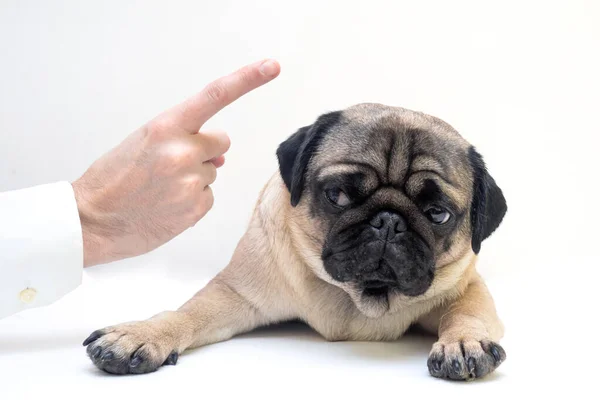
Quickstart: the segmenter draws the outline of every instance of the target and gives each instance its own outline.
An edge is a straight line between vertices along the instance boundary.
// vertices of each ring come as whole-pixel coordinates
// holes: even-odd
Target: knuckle
[[[200,177],[196,175],[192,175],[186,179],[186,185],[185,183],[186,188],[185,188],[188,193],[198,190],[198,188],[202,185],[202,181]]]
[[[215,166],[210,163],[209,164],[210,168],[208,170],[207,176],[207,180],[208,184],[212,184],[216,180],[217,176],[217,170]]]
[[[178,167],[189,165],[193,163],[197,156],[194,148],[190,146],[184,145],[177,145],[173,144],[167,154],[168,162],[175,165],[180,166]]]
[[[214,196],[211,188],[207,187],[204,192],[204,201],[205,207],[207,211],[211,209],[213,207],[214,203]]]
[[[194,208],[193,213],[193,219],[194,223],[198,222],[199,220],[203,218],[212,207],[214,203],[214,199],[210,188],[206,188],[203,192],[201,197]]]
[[[207,211],[207,210],[204,209],[200,207],[196,207],[192,212],[190,218],[192,226],[193,226],[199,221],[203,218]]]
[[[242,81],[246,84],[252,83],[252,82],[256,81],[256,79],[258,75],[258,70],[255,68],[247,67],[243,67],[239,72],[239,76]]]
[[[227,98],[227,91],[221,83],[217,82],[213,82],[206,87],[205,90],[206,95],[210,101],[217,104],[221,103],[226,102]]]
[[[185,147],[180,149],[177,153],[176,157],[179,163],[187,165],[192,164],[196,156],[195,152],[192,149],[188,147]]]
[[[149,139],[154,141],[155,140],[160,140],[166,136],[169,132],[170,128],[170,124],[166,121],[161,119],[157,119],[152,121],[145,125],[144,130],[144,136]]]

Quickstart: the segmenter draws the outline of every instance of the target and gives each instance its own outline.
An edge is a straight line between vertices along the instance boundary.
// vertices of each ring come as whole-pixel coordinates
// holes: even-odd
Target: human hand
[[[224,154],[230,146],[230,140],[224,132],[200,132],[202,125],[223,108],[248,92],[259,87],[275,78],[279,73],[281,67],[274,61],[267,60],[249,65],[229,75],[212,82],[199,93],[180,104],[164,112],[132,133],[120,144],[92,164],[82,177],[72,183],[82,225],[84,254],[84,267],[144,254],[164,244],[200,220],[212,208],[213,196],[210,186],[216,178],[216,169],[224,164]]]

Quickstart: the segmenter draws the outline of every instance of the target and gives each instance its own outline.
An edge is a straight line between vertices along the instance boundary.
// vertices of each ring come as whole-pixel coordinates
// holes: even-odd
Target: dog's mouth
[[[363,284],[363,295],[368,297],[377,299],[378,298],[383,298],[383,297],[387,298],[387,296],[391,287],[389,283],[381,281],[368,281]]]
[[[392,291],[393,287],[389,282],[375,280],[373,281],[365,281],[360,284],[360,288],[358,292],[359,296],[355,301],[357,306],[362,313],[369,317],[374,318],[380,317],[389,311],[390,300],[389,299],[390,292]]]

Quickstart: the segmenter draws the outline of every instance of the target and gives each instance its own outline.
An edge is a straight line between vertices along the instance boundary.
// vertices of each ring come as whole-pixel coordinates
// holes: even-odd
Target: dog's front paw
[[[503,348],[497,343],[487,340],[478,341],[474,340],[466,340],[458,342],[446,343],[440,341],[434,344],[429,356],[428,362],[428,366],[430,374],[435,377],[453,380],[470,380],[483,377],[495,370],[506,358],[506,354]]]
[[[153,372],[163,365],[176,365],[178,357],[178,353],[169,339],[169,335],[166,335],[150,321],[143,321],[118,325],[95,331],[82,343],[87,347],[87,354],[95,365],[101,370],[114,374],[136,374]]]

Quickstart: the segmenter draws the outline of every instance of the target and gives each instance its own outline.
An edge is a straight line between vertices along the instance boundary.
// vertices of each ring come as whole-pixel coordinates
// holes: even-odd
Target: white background
[[[212,212],[197,226],[149,255],[87,270],[83,286],[50,307],[30,311],[0,321],[0,399],[75,394],[88,398],[184,396],[228,398],[235,396],[387,396],[499,396],[507,393],[577,391],[592,384],[588,377],[597,370],[597,341],[593,327],[597,315],[598,239],[597,173],[600,91],[600,7],[598,1],[276,1],[105,1],[101,2],[1,0],[0,5],[0,191],[77,178],[89,164],[152,116],[199,90],[211,80],[258,59],[274,56],[282,65],[281,77],[218,114],[207,126],[226,129],[233,144],[214,187],[216,202]],[[402,106],[433,114],[449,122],[479,149],[507,198],[510,209],[502,226],[483,246],[479,270],[486,277],[508,331],[503,343],[509,358],[492,378],[479,383],[457,384],[429,379],[425,363],[432,340],[411,337],[396,343],[326,343],[309,330],[296,326],[264,331],[185,354],[177,365],[144,377],[111,377],[94,370],[79,344],[93,329],[175,308],[195,292],[227,262],[246,225],[259,190],[276,168],[275,146],[322,113],[366,101]]]

